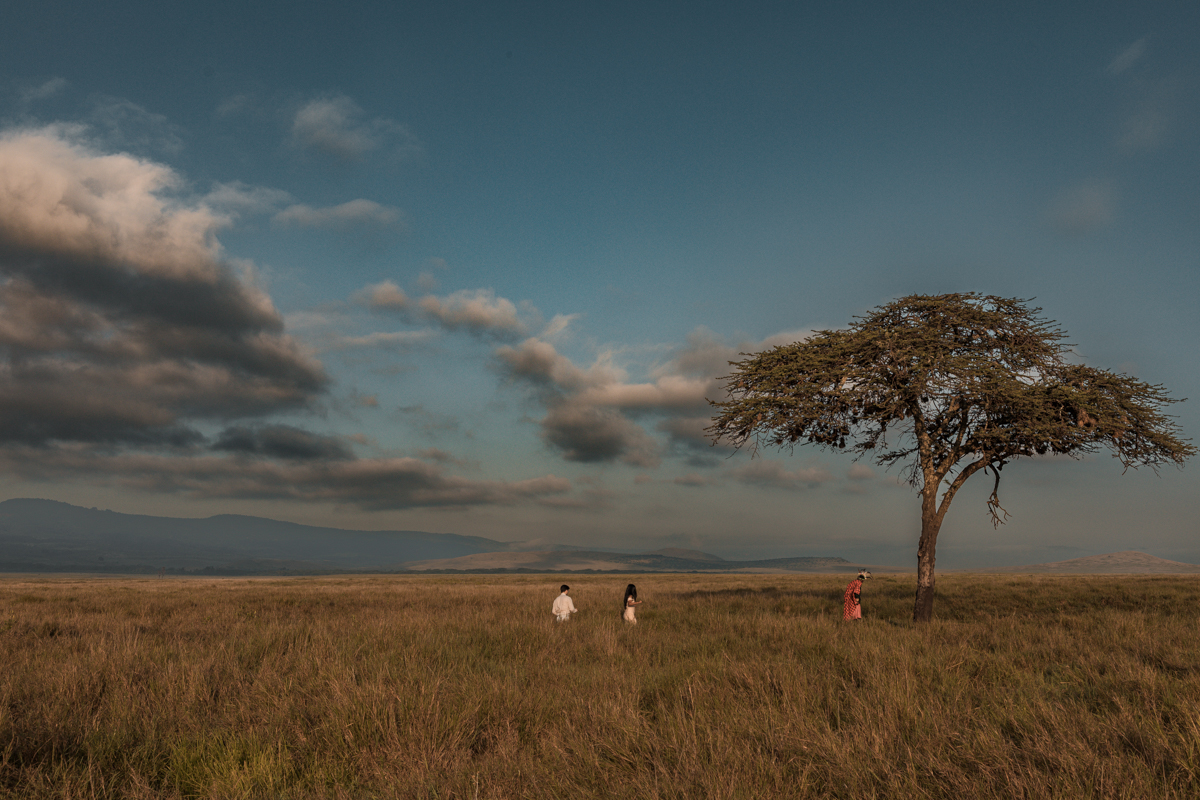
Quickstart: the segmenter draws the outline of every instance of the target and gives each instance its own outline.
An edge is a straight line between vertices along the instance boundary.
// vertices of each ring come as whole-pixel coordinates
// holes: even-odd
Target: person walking
[[[622,608],[623,608],[622,617],[625,621],[631,624],[636,624],[635,607],[644,601],[637,601],[637,593],[636,586],[631,583],[626,587]]]
[[[552,605],[552,613],[556,615],[557,622],[564,622],[568,621],[571,614],[578,612],[572,599],[568,594],[570,587],[564,583],[560,589],[560,594],[554,601]]]
[[[844,597],[843,620],[857,620],[862,618],[861,609],[861,588],[865,579],[870,577],[871,573],[865,570],[860,570],[856,579],[850,582],[845,591]]]

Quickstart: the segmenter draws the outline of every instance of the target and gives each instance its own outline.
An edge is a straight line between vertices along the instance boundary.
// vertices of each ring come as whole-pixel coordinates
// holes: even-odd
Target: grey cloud
[[[728,361],[736,358],[740,347],[724,343],[703,327],[693,332],[668,362],[652,371],[652,380],[641,383],[628,383],[624,372],[612,365],[610,354],[603,354],[587,369],[580,368],[548,342],[534,336],[516,345],[499,346],[494,354],[498,371],[510,380],[528,385],[548,411],[540,422],[543,439],[569,460],[595,462],[620,460],[641,465],[657,465],[662,447],[631,418],[662,417],[655,428],[667,434],[673,450],[697,466],[712,466],[713,461],[697,453],[711,448],[703,429],[709,424],[708,399],[720,395],[720,376],[728,373]],[[782,333],[758,343],[744,343],[740,348],[752,351],[805,338],[807,331]]]
[[[328,229],[342,232],[363,228],[405,230],[402,211],[396,208],[384,206],[369,200],[357,199],[332,207],[316,208],[303,204],[289,206],[274,215],[273,220],[276,225]]]
[[[340,438],[320,435],[295,427],[286,425],[266,425],[258,427],[232,426],[223,431],[213,445],[212,450],[244,455],[293,460],[344,460],[353,458],[353,452]]]
[[[167,197],[181,182],[169,168],[124,154],[102,155],[72,137],[78,129],[50,128],[0,132],[0,410],[6,417],[0,436],[10,441],[123,442],[136,447],[158,440],[174,446],[190,438],[190,420],[201,418],[225,420],[306,406],[329,383],[319,363],[283,332],[282,319],[248,272],[237,274],[221,259],[214,233],[228,221],[201,200],[191,204]]]
[[[655,442],[638,426],[614,411],[587,407],[560,406],[550,410],[541,423],[543,440],[561,452],[566,460],[589,463],[619,460],[634,465],[646,467],[657,465],[660,460]]]
[[[328,461],[249,459],[226,456],[168,457],[146,453],[113,455],[87,448],[17,449],[12,447],[0,450],[0,470],[34,480],[84,476],[93,483],[114,484],[144,491],[181,492],[197,498],[247,498],[347,504],[370,510],[518,505],[528,503],[548,504],[568,494],[572,488],[569,480],[550,475],[519,481],[470,480],[446,474],[441,467],[411,458],[355,459]]]
[[[400,156],[409,156],[421,152],[419,140],[404,126],[386,119],[365,119],[365,112],[352,100],[344,95],[311,100],[296,112],[292,127],[293,142],[300,147],[318,151],[342,160],[359,160],[369,152],[377,150],[388,150]]]

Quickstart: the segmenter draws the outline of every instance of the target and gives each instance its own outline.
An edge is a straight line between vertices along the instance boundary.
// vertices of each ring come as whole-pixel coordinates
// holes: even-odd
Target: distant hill
[[[207,569],[221,573],[256,573],[288,571],[397,570],[406,562],[454,557],[508,549],[511,544],[480,537],[412,531],[361,531],[312,526],[242,515],[219,515],[201,519],[143,516],[79,507],[51,500],[17,499],[0,502],[0,572],[139,572],[163,569],[195,571]]]
[[[650,552],[648,555],[658,555],[702,561],[719,562],[725,560],[718,556],[700,551],[681,548],[662,548],[662,549]]]
[[[852,572],[860,566],[839,557],[803,557],[745,561],[724,560],[706,553],[670,548],[650,553],[631,554],[595,551],[498,552],[476,554],[447,559],[432,560],[406,564],[407,569],[415,571],[523,571],[546,572],[612,571],[629,572],[804,572]],[[694,554],[698,557],[673,553]]]
[[[1121,552],[1047,563],[988,570],[994,572],[1083,574],[1200,574],[1200,565],[1172,561],[1135,551]]]
[[[497,572],[531,571],[712,572],[849,572],[861,566],[836,557],[806,557],[732,562],[702,551],[667,547],[650,553],[616,553],[566,545],[503,542],[482,537],[412,531],[362,531],[313,526],[242,515],[219,515],[201,519],[147,516],[84,508],[52,500],[16,499],[0,502],[0,572],[154,573],[253,574],[410,571]],[[529,547],[550,548],[524,552]]]

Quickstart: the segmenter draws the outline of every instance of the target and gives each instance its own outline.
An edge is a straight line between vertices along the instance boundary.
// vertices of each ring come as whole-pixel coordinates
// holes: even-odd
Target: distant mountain
[[[200,519],[142,516],[79,507],[51,500],[17,499],[0,502],[0,571],[144,572],[158,569],[244,573],[291,571],[396,570],[406,562],[448,558],[510,549],[511,544],[480,537],[412,531],[364,531],[319,527],[241,515],[221,515]]]
[[[793,571],[852,572],[859,565],[834,557],[731,561],[697,550],[666,548],[649,553],[620,553],[546,543],[503,542],[481,537],[411,531],[364,531],[312,526],[242,515],[220,515],[198,519],[147,516],[84,508],[52,500],[16,499],[0,502],[0,572],[171,573],[241,574],[318,573],[349,571],[511,571],[566,572],[570,571],[679,572]]]
[[[410,571],[505,571],[560,572],[601,571],[640,572],[797,572],[851,572],[859,566],[839,557],[804,557],[746,561],[725,560],[702,552],[670,548],[651,553],[633,554],[592,551],[493,552],[406,564]],[[671,553],[696,554],[700,558],[677,555]]]
[[[696,550],[669,547],[654,551],[647,555],[657,555],[703,561],[719,562],[725,560],[718,556],[700,551]]]
[[[1072,559],[1063,561],[987,570],[993,572],[1087,574],[1193,574],[1200,573],[1200,565],[1172,561],[1135,551],[1124,551],[1115,553]]]

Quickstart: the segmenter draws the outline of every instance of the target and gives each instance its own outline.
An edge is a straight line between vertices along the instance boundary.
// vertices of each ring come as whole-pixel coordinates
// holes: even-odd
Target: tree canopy
[[[929,619],[932,607],[934,547],[938,530],[953,498],[967,479],[982,469],[995,476],[988,507],[997,526],[1008,516],[999,503],[1000,472],[1014,458],[1053,454],[1077,457],[1108,448],[1125,468],[1182,463],[1196,452],[1165,410],[1174,401],[1162,386],[1073,362],[1063,331],[1024,300],[965,293],[931,296],[911,295],[881,306],[843,330],[817,332],[807,340],[746,356],[726,379],[727,401],[710,401],[717,412],[707,431],[711,438],[756,451],[761,446],[790,448],[805,443],[871,457],[883,467],[899,466],[922,498],[922,536],[918,551],[918,591],[914,619]]]

